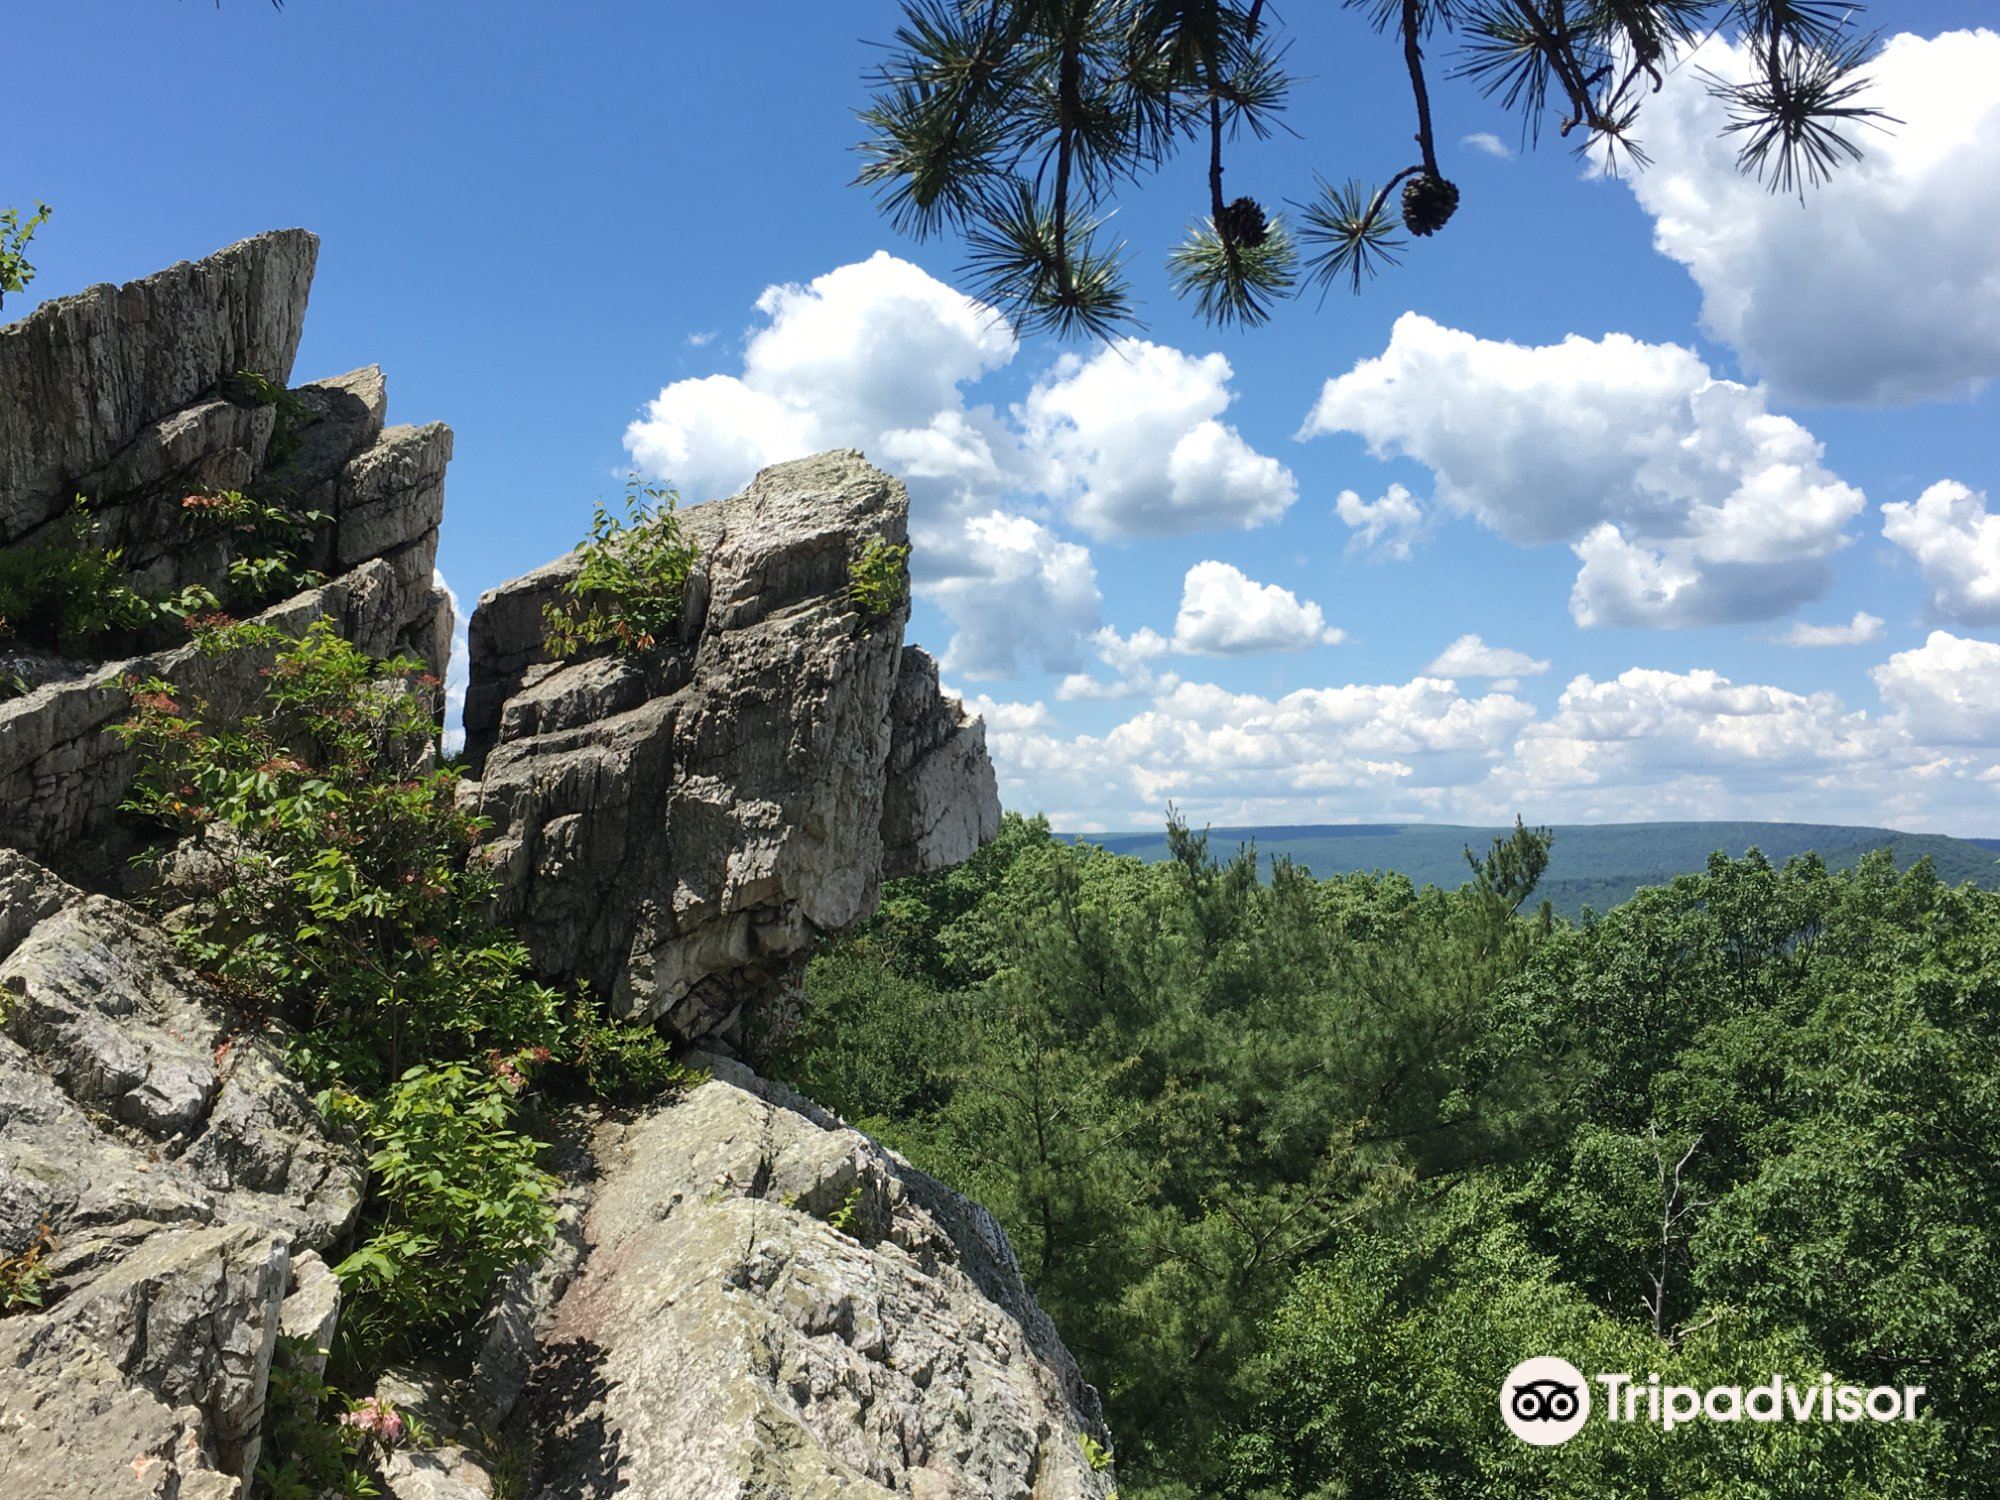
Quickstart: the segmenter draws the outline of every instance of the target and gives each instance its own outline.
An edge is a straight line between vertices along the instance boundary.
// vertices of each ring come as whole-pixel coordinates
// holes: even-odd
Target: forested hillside
[[[2000,840],[1907,833],[1889,829],[1796,823],[1734,822],[1664,822],[1554,827],[1549,866],[1536,892],[1562,915],[1578,918],[1586,907],[1602,912],[1630,898],[1638,889],[1701,870],[1716,850],[1740,857],[1754,848],[1777,863],[1812,852],[1833,869],[1849,868],[1870,850],[1887,849],[1900,870],[1927,858],[1941,879],[2000,889]],[[1469,826],[1413,824],[1345,824],[1212,828],[1208,840],[1216,851],[1229,854],[1248,842],[1266,859],[1287,858],[1322,877],[1361,871],[1394,871],[1416,883],[1455,887],[1465,879],[1464,847],[1482,848],[1499,830]],[[1170,857],[1169,841],[1158,831],[1077,835],[1114,852],[1156,861]]]
[[[1576,927],[1540,904],[1547,836],[1527,829],[1492,841],[1461,890],[1419,889],[1402,875],[1313,876],[1279,858],[1262,881],[1248,855],[1218,861],[1199,834],[1169,828],[1170,859],[1156,864],[1055,838],[1042,822],[1010,817],[999,840],[962,869],[893,886],[878,918],[813,962],[806,1027],[783,1044],[779,1065],[816,1097],[995,1209],[1044,1305],[1106,1400],[1125,1500],[1219,1497],[1930,1497],[1992,1494],[2000,1448],[2000,897],[1873,853],[1841,873],[1816,860],[1722,859]],[[1930,1415],[1917,1422],[1589,1427],[1561,1449],[1521,1445],[1496,1418],[1500,1379],[1522,1357],[1544,1354],[1699,1386],[1786,1377],[1927,1386]]]

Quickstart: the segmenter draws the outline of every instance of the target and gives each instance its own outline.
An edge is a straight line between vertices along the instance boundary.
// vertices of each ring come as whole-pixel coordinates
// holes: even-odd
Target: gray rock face
[[[200,489],[247,489],[298,514],[325,514],[297,560],[331,581],[266,609],[260,618],[295,633],[323,617],[377,656],[409,651],[442,675],[453,628],[447,596],[434,585],[434,561],[452,433],[442,425],[385,428],[386,386],[374,366],[299,388],[278,449],[279,407],[230,399],[221,383],[243,370],[288,379],[304,318],[318,241],[302,230],[270,233],[120,288],[105,286],[43,307],[0,335],[0,547],[36,546],[65,524],[73,495],[88,495],[95,543],[120,549],[131,585],[160,595],[194,584],[222,592],[239,539],[231,531],[193,531],[182,499]],[[264,656],[204,657],[192,646],[113,663],[75,662],[0,640],[0,666],[39,690],[0,705],[0,842],[92,884],[107,883],[128,851],[112,816],[132,777],[133,761],[104,730],[127,713],[124,678],[160,676],[227,713],[243,709],[260,690]]]
[[[820,938],[871,913],[884,869],[905,874],[961,860],[997,829],[1000,811],[981,726],[940,695],[929,659],[899,644],[907,606],[880,620],[865,617],[848,594],[852,566],[872,538],[899,545],[907,538],[907,497],[900,484],[848,450],[764,470],[741,495],[685,511],[681,522],[699,549],[679,641],[645,661],[608,658],[553,664],[542,650],[542,613],[578,567],[573,555],[483,596],[471,624],[472,675],[466,717],[468,748],[482,779],[468,794],[497,831],[488,849],[504,881],[503,918],[520,931],[547,975],[587,981],[634,1019],[663,1018],[686,1039],[728,1032],[746,993],[775,982]]]
[[[131,704],[126,679],[165,678],[177,692],[204,699],[218,717],[240,713],[259,699],[273,647],[211,656],[192,645],[114,663],[44,685],[26,696],[0,703],[0,846],[10,846],[89,884],[113,884],[133,846],[131,831],[115,817],[136,770],[136,759],[107,729],[127,717]],[[386,560],[372,560],[331,582],[279,603],[253,617],[296,637],[318,619],[332,620],[346,637],[378,657],[409,648],[439,667],[449,645],[449,602],[434,586],[428,544]]]
[[[984,722],[941,693],[936,663],[918,648],[905,648],[891,705],[892,734],[883,808],[883,878],[894,879],[959,865],[998,832],[1000,811],[995,773],[987,753]]]
[[[533,1494],[540,1500],[781,1500],[891,1500],[1105,1500],[1114,1475],[1092,1469],[1082,1437],[1108,1445],[1096,1400],[1024,1284],[1006,1239],[990,1215],[801,1099],[721,1059],[704,1059],[714,1076],[682,1099],[628,1125],[604,1127],[594,1145],[601,1178],[586,1219],[587,1260],[557,1307],[529,1398],[544,1447]]]
[[[177,963],[170,942],[116,901],[79,892],[17,854],[0,849],[0,1254],[18,1254],[46,1231],[52,1241],[44,1311],[7,1316],[0,1333],[0,1494],[25,1496],[85,1494],[117,1477],[165,1500],[195,1493],[190,1476],[205,1472],[215,1495],[234,1494],[222,1480],[254,1471],[267,1375],[282,1322],[330,1326],[328,1272],[310,1250],[332,1246],[354,1222],[364,1177],[358,1153],[325,1137],[312,1101],[284,1075],[278,1038],[242,1033],[223,1005]],[[44,1472],[42,1456],[69,1450],[76,1463]]]
[[[67,506],[76,479],[111,463],[142,429],[194,403],[229,375],[250,370],[282,384],[290,378],[319,241],[307,231],[288,228],[245,240],[198,262],[184,262],[125,286],[100,285],[42,306],[22,322],[0,329],[0,544],[15,540]]]

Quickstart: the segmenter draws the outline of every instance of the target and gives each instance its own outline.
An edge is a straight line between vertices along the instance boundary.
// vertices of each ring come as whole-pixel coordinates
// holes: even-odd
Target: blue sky
[[[1117,218],[1148,320],[1143,348],[1020,342],[952,289],[957,247],[899,238],[850,183],[862,73],[897,16],[890,3],[729,6],[296,0],[281,15],[254,0],[72,0],[10,17],[15,132],[2,200],[49,199],[35,298],[132,277],[279,224],[316,229],[323,251],[296,379],[382,363],[395,421],[447,420],[458,433],[439,566],[464,599],[569,547],[633,461],[707,499],[792,450],[852,443],[911,482],[919,600],[911,631],[987,716],[1007,802],[1077,828],[1151,825],[1169,799],[1214,822],[1765,817],[2000,833],[2000,507],[2000,238],[2000,43],[1989,4],[1903,2],[1874,14],[1898,29],[1876,71],[1903,128],[1806,207],[1735,181],[1690,65],[1653,104],[1654,170],[1631,182],[1590,180],[1564,150],[1516,153],[1517,124],[1456,83],[1438,88],[1446,168],[1465,193],[1458,218],[1362,295],[1294,305],[1263,331],[1211,330],[1172,299],[1160,262],[1205,199],[1199,161],[1179,161],[1125,199]],[[1378,39],[1341,8],[1292,6],[1295,138],[1240,147],[1227,186],[1275,206],[1309,191],[1311,171],[1380,179],[1409,156],[1409,105]],[[1844,627],[1842,644],[1784,644],[1801,627]]]

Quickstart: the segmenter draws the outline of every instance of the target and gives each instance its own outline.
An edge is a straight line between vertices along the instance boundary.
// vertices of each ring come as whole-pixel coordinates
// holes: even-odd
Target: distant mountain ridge
[[[1719,850],[1736,858],[1756,847],[1775,864],[1814,851],[1832,868],[1846,868],[1872,849],[1889,848],[1901,870],[1928,856],[1942,879],[2000,889],[2000,838],[1963,838],[1866,827],[1768,822],[1663,822],[1595,825],[1555,825],[1550,866],[1539,891],[1563,915],[1575,917],[1586,905],[1602,913],[1637,891],[1703,868],[1710,854]],[[1459,886],[1468,876],[1463,850],[1481,853],[1506,829],[1468,825],[1354,824],[1210,828],[1210,849],[1220,856],[1232,855],[1241,844],[1254,843],[1261,860],[1286,856],[1322,877],[1354,871],[1398,871],[1418,885]],[[1164,831],[1062,835],[1149,860],[1167,857]]]

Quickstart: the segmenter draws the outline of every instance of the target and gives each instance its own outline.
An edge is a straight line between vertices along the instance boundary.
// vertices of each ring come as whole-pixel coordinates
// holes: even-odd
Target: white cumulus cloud
[[[1267,696],[1195,681],[1165,680],[1144,707],[1100,734],[1069,734],[1033,706],[1012,717],[993,743],[1005,801],[1016,808],[1048,810],[1064,828],[1151,826],[1171,800],[1194,820],[1230,824],[1419,820],[1500,824],[1519,811],[1534,821],[1576,822],[1731,818],[1836,822],[1957,832],[1991,829],[2000,769],[2000,645],[1939,631],[1920,648],[1895,654],[1873,672],[1882,709],[1844,703],[1838,694],[1734,680],[1715,670],[1631,668],[1609,677],[1576,676],[1546,718],[1498,685],[1478,695],[1429,670],[1406,683],[1354,683]]]
[[[956,571],[931,583],[927,590],[959,627],[941,662],[946,669],[977,679],[1011,676],[1029,664],[1050,671],[1063,671],[1079,663],[1078,640],[1095,626],[1100,600],[1094,568],[1086,548],[1060,539],[1034,518],[997,511],[964,522],[967,550]]]
[[[1283,464],[1254,450],[1221,416],[1231,401],[1229,362],[1218,353],[1199,357],[1139,339],[1125,337],[1087,358],[1065,353],[1033,387],[1016,411],[1027,445],[1053,470],[1049,482],[1075,524],[1095,538],[1154,536],[1261,525],[1278,519],[1297,498],[1297,481]]]
[[[1301,433],[1357,432],[1379,457],[1410,456],[1434,470],[1436,501],[1523,545],[1568,542],[1581,561],[1570,608],[1579,625],[1680,626],[1772,618],[1820,594],[1830,581],[1825,559],[1846,543],[1845,526],[1864,505],[1862,492],[1825,468],[1821,444],[1795,420],[1768,411],[1764,389],[1716,378],[1693,351],[1615,334],[1536,347],[1483,339],[1408,312],[1397,320],[1386,352],[1327,382]]]
[[[1346,548],[1347,554],[1370,553],[1398,560],[1407,560],[1427,520],[1420,502],[1403,484],[1391,483],[1384,494],[1374,501],[1364,501],[1358,492],[1351,489],[1340,492],[1335,503],[1337,517],[1352,530]]]
[[[1847,132],[1865,152],[1805,198],[1777,194],[1736,169],[1739,136],[1724,134],[1729,110],[1704,87],[1703,70],[1732,81],[1749,75],[1748,49],[1713,40],[1672,73],[1663,92],[1647,104],[1640,131],[1653,165],[1628,177],[1640,204],[1655,220],[1655,246],[1686,267],[1702,292],[1704,327],[1736,348],[1748,368],[1790,399],[1886,403],[1961,393],[2000,375],[2000,277],[1994,273],[1994,203],[2000,200],[2000,31],[1977,29],[1926,37],[1893,35],[1865,71],[1874,83],[1863,102],[1885,110],[1899,122],[1882,131],[1858,125]]]
[[[1943,480],[1928,487],[1916,501],[1883,505],[1883,536],[1913,557],[1932,591],[1930,604],[1936,614],[1947,620],[1974,625],[2000,623],[2000,515],[1989,510],[1986,495],[1955,481]]]
[[[1882,618],[1863,611],[1857,611],[1849,623],[1815,624],[1800,621],[1775,639],[1778,643],[1801,648],[1820,648],[1856,645],[1874,641],[1881,636],[1885,622]]]
[[[1488,645],[1477,633],[1469,633],[1456,638],[1425,670],[1427,675],[1439,677],[1503,679],[1547,673],[1552,663],[1513,649]]]
[[[1871,673],[1885,702],[1893,706],[1897,721],[1911,737],[1928,744],[1981,746],[1991,750],[2000,740],[2000,644],[1957,636],[1945,630],[1934,630],[1922,647],[1896,653]]]
[[[1294,651],[1342,641],[1345,632],[1328,626],[1321,607],[1280,586],[1255,582],[1233,565],[1211,560],[1197,563],[1187,571],[1171,642],[1179,652],[1207,655],[1236,655],[1269,651]]]
[[[1474,132],[1461,137],[1461,144],[1482,154],[1501,159],[1511,159],[1515,154],[1514,150],[1496,135],[1489,132]]]

